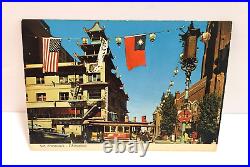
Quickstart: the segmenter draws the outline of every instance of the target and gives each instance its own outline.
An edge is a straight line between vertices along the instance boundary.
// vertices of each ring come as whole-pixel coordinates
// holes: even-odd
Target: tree
[[[170,94],[167,96],[166,97],[164,93],[161,100],[162,105],[161,108],[161,118],[162,116],[161,123],[161,129],[166,132],[166,133],[168,136],[172,134],[173,134],[175,125],[176,124],[177,114],[177,109],[175,105],[175,99],[173,95],[171,94]]]
[[[216,95],[217,94],[211,93],[213,94],[208,94],[204,96],[202,100],[199,102],[200,116],[198,123],[198,131],[201,137],[202,142],[208,144],[213,142],[213,140],[217,141],[219,130],[219,123],[218,119],[220,115],[221,102],[221,98]]]

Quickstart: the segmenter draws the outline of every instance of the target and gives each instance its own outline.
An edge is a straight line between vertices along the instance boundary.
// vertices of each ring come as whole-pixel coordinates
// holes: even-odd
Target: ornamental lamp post
[[[198,29],[194,28],[193,21],[191,21],[191,23],[186,33],[180,35],[183,42],[184,50],[183,54],[181,54],[180,59],[181,69],[185,72],[186,78],[185,83],[185,87],[184,106],[184,117],[185,115],[185,110],[188,110],[189,108],[188,104],[189,92],[190,79],[192,71],[194,71],[196,68],[198,62],[196,57],[197,45],[197,40],[198,38],[201,34],[200,29]],[[182,143],[184,143],[184,138],[186,122],[184,120],[182,123]]]

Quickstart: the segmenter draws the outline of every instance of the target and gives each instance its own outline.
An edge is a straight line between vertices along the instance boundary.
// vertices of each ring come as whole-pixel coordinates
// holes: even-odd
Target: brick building
[[[231,36],[232,23],[228,21],[213,21],[208,23],[206,31],[211,34],[210,40],[205,43],[205,52],[203,57],[202,64],[201,79],[189,88],[189,101],[192,102],[200,100],[205,94],[215,93],[219,96],[223,97],[226,79],[228,59],[229,55],[230,42]],[[178,107],[183,103],[184,96],[184,92],[180,94],[177,91],[176,96],[176,101]]]
[[[201,79],[189,88],[189,107],[192,113],[192,121],[196,121],[198,117],[199,113],[198,108],[198,101],[202,99],[206,95],[204,94],[215,93],[223,99],[224,92],[226,80],[228,60],[229,54],[230,42],[231,36],[232,22],[226,21],[208,21],[206,32],[210,32],[211,36],[209,40],[205,42],[204,56],[203,57],[202,64]],[[159,108],[157,108],[154,113],[155,131],[157,137],[160,133],[160,123],[161,117]],[[178,90],[175,94],[175,102],[179,111],[182,108],[184,101],[185,92],[180,93]]]

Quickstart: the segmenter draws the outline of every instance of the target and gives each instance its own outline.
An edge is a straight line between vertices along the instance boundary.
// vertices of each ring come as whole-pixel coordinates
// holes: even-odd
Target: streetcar
[[[130,127],[128,126],[115,125],[107,126],[108,125],[104,126],[104,136],[103,134],[104,140],[115,140],[113,139],[122,140],[130,140],[131,138]]]

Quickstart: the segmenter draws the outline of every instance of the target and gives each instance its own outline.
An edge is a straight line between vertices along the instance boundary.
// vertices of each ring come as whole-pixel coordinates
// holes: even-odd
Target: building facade
[[[189,99],[190,105],[194,104],[195,106],[206,94],[215,93],[222,98],[223,98],[225,86],[227,72],[227,68],[229,53],[232,26],[232,22],[228,21],[212,21],[208,23],[206,31],[212,35],[209,40],[205,42],[205,49],[202,64],[201,79],[189,88]],[[184,101],[184,96],[185,92],[179,93],[177,91],[175,95],[176,99],[176,103],[179,109],[183,105]]]
[[[96,116],[100,119],[106,121],[117,121],[124,122],[128,112],[127,109],[127,104],[128,96],[124,90],[123,84],[120,77],[116,74],[116,69],[112,61],[113,57],[112,53],[109,46],[103,62],[99,63],[100,67],[98,70],[94,70],[98,65],[98,55],[101,44],[101,39],[103,38],[106,40],[108,40],[104,32],[104,28],[101,27],[97,21],[92,28],[88,29],[84,29],[88,35],[91,43],[86,43],[86,40],[83,40],[83,42],[80,46],[84,53],[84,55],[80,57],[81,63],[85,64],[86,70],[84,77],[84,83],[79,85],[82,89],[85,96],[88,97],[87,104],[85,110],[88,111],[93,105],[93,104],[98,102],[100,103],[99,108],[95,108]]]
[[[103,38],[107,39],[103,29],[97,21],[91,29],[85,29],[85,32],[89,35],[90,43],[85,41],[81,44],[77,44],[82,48],[84,54],[74,58],[61,46],[58,67],[58,72],[54,73],[43,73],[42,55],[41,48],[41,37],[51,37],[48,25],[44,21],[38,20],[24,20],[22,23],[23,38],[26,91],[26,96],[28,117],[30,126],[36,125],[45,128],[53,128],[58,132],[64,132],[67,134],[73,133],[80,136],[83,134],[89,124],[88,121],[109,121],[124,122],[128,112],[127,107],[128,96],[125,92],[120,78],[113,71],[115,67],[112,61],[113,56],[109,48],[99,71],[93,71],[93,67],[96,66],[98,54],[101,44],[99,39]],[[95,128],[90,129],[90,131]]]

